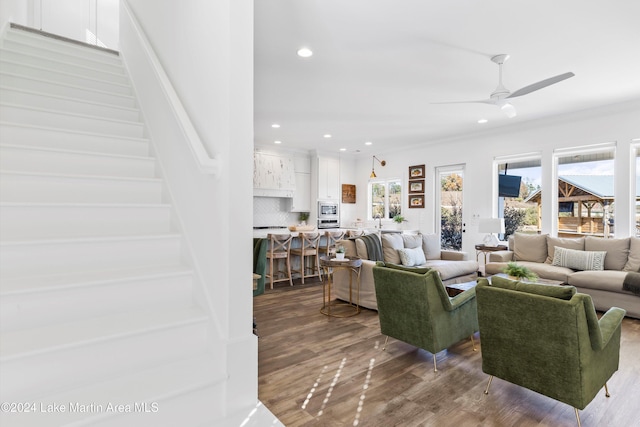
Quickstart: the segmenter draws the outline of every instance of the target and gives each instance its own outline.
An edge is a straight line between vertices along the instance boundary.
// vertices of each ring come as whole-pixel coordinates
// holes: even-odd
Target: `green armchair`
[[[574,407],[577,422],[580,427],[579,409],[584,409],[604,385],[607,398],[609,395],[606,382],[618,368],[621,331],[621,323],[626,311],[619,308],[611,308],[598,320],[591,297],[577,292],[573,286],[555,286],[523,283],[493,276],[490,283],[484,278],[479,280],[476,289],[480,335],[482,339],[482,370],[490,376],[485,392],[486,395],[494,376],[529,389]]]
[[[267,263],[266,256],[268,245],[268,240],[261,238],[254,238],[253,241],[254,248],[253,253],[253,273],[261,275],[261,277],[257,281],[257,288],[253,292],[254,297],[265,293],[265,279]]]
[[[474,349],[473,335],[478,329],[475,289],[468,290],[452,298],[449,297],[437,271],[423,268],[406,268],[393,264],[378,263],[373,269],[373,273],[381,333],[387,336],[383,348],[385,349],[389,336],[428,351],[433,354],[434,371],[437,371],[436,354],[465,338],[471,338]]]

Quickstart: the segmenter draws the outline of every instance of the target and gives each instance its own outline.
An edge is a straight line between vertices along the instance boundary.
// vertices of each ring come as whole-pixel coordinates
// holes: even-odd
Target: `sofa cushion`
[[[386,233],[382,235],[382,244],[384,261],[396,264],[400,264],[401,260],[397,249],[404,249],[404,241],[400,233]]]
[[[571,286],[563,286],[549,285],[530,283],[526,283],[511,280],[497,276],[491,278],[491,284],[495,287],[523,292],[566,300],[570,300],[577,291],[575,287]]]
[[[628,259],[624,267],[623,271],[631,271],[636,272],[640,271],[640,238],[634,237],[629,238],[630,243]]]
[[[426,259],[423,251],[421,246],[414,248],[409,248],[397,249],[401,260],[402,265],[407,266],[417,266],[422,265],[426,263]]]
[[[570,268],[576,270],[604,270],[606,251],[587,251],[568,249],[559,247],[555,247],[555,251],[552,265]]]
[[[514,257],[516,261],[528,261],[544,263],[547,257],[547,242],[546,244],[547,235],[530,234],[522,233],[516,233],[514,237]]]
[[[405,233],[401,234],[403,242],[405,248],[409,248],[413,249],[418,247],[422,248],[422,236],[418,234],[403,234]]]
[[[554,256],[554,248],[559,247],[576,250],[585,250],[585,237],[575,238],[559,238],[555,237],[547,236],[547,251],[548,255],[546,261],[547,264],[551,264],[553,260]]]
[[[437,260],[441,259],[441,245],[440,236],[437,234],[422,234],[422,247],[425,254],[427,260]]]
[[[471,275],[476,273],[478,269],[478,263],[475,261],[457,261],[435,260],[428,260],[422,267],[428,267],[437,270],[440,274],[441,278],[443,282],[450,279],[461,276]]]
[[[368,251],[367,250],[366,246],[363,240],[359,238],[355,238],[355,246],[357,254],[358,257],[362,259],[369,259]]]
[[[607,254],[604,265],[604,269],[609,270],[623,270],[628,259],[630,240],[629,238],[613,239],[607,239],[590,236],[587,236],[585,240],[585,251],[606,251]]]
[[[336,241],[336,246],[343,246],[345,249],[345,257],[350,258],[360,257],[359,256],[356,247],[356,241],[349,239],[342,239],[344,240],[340,240]],[[363,258],[366,259],[368,258]]]
[[[568,277],[569,284],[577,287],[589,289],[595,289],[614,292],[623,292],[622,287],[626,273],[625,271],[603,270],[601,271],[579,271],[572,274]]]

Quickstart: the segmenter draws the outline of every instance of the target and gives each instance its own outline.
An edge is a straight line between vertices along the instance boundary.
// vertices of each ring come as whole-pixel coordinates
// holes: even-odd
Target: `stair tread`
[[[149,156],[140,156],[132,155],[116,154],[93,151],[88,151],[64,149],[59,148],[43,147],[32,145],[25,145],[6,143],[0,143],[0,148],[4,147],[7,148],[19,149],[29,151],[42,151],[90,156],[101,157],[107,157],[123,159],[129,159],[155,162],[156,158]]]
[[[142,333],[174,326],[206,321],[207,317],[201,309],[196,307],[189,307],[170,311],[164,310],[154,310],[131,312],[85,319],[62,324],[57,324],[17,331],[7,331],[2,334],[2,346],[0,350],[0,360],[4,362],[13,359],[75,346],[91,342],[98,342],[114,338]]]
[[[82,243],[85,242],[103,242],[129,240],[143,240],[166,239],[173,239],[181,237],[181,233],[153,233],[155,234],[143,235],[128,235],[106,236],[93,236],[83,237],[61,238],[29,239],[8,241],[6,240],[0,241],[0,246],[19,245],[46,244]]]
[[[120,414],[115,411],[107,412],[107,405],[129,405],[157,402],[160,415],[162,408],[162,401],[175,396],[218,384],[226,379],[228,375],[213,364],[214,356],[206,353],[203,353],[144,370],[126,374],[101,382],[37,398],[37,401],[45,405],[52,403],[64,403],[67,407],[66,412],[53,414],[41,411],[29,414],[29,417],[22,417],[20,426],[42,426],[55,420],[56,426],[74,422],[78,425],[90,425],[98,419]],[[69,403],[84,405],[89,409],[93,403],[95,411],[69,411]],[[101,409],[96,405],[102,405]]]
[[[21,88],[16,88],[7,86],[0,84],[0,90],[7,90],[35,95],[43,97],[54,98],[69,101],[73,101],[78,103],[94,105],[98,106],[105,107],[133,112],[139,112],[139,108],[122,106],[118,105],[75,97],[63,96],[56,94],[34,91]]]
[[[193,273],[187,265],[156,265],[127,268],[115,270],[85,271],[79,271],[60,274],[35,275],[10,278],[3,278],[0,285],[0,296],[46,291],[50,291],[75,287],[105,284],[129,280],[137,280],[164,277],[189,275]]]
[[[54,178],[84,179],[107,180],[127,181],[148,182],[162,182],[161,178],[130,177],[128,177],[101,175],[93,175],[71,174],[48,173],[32,172],[25,172],[2,169],[0,171],[0,175],[5,174],[9,175],[30,176],[34,176]]]
[[[0,102],[0,106],[7,107],[16,108],[24,110],[29,110],[54,114],[77,117],[86,119],[99,120],[106,122],[119,123],[142,127],[145,125],[140,121],[135,121],[119,119],[115,118],[84,114],[62,111],[48,108],[44,108],[4,102]]]
[[[90,92],[96,92],[108,94],[112,96],[134,99],[132,95],[124,93],[114,92],[103,90],[85,86],[81,86],[73,84],[66,82],[57,82],[53,80],[46,79],[32,76],[28,76],[5,71],[0,71],[0,76],[4,75],[17,77],[25,79],[39,81],[44,82],[55,85],[65,87],[70,87]]]
[[[0,53],[3,52],[13,53],[22,56],[40,59],[54,63],[61,64],[71,65],[80,69],[93,71],[97,71],[105,74],[109,74],[118,77],[126,77],[126,74],[124,72],[124,68],[120,67],[119,66],[120,72],[109,71],[94,67],[90,67],[85,65],[73,64],[67,61],[63,61],[51,58],[43,58],[34,54],[25,52],[8,47],[0,47]],[[6,62],[10,62],[17,63],[17,60],[6,60],[5,58],[1,59]]]
[[[30,128],[42,130],[59,133],[65,133],[77,135],[96,136],[113,139],[133,141],[132,142],[148,143],[150,139],[143,137],[124,136],[118,135],[108,134],[84,131],[65,128],[56,128],[48,126],[27,124],[23,123],[7,122],[0,120],[0,129],[4,126],[9,127],[14,127],[30,129]]]

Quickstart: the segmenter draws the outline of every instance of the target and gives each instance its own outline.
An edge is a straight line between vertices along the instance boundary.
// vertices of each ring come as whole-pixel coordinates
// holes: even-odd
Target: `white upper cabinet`
[[[339,187],[340,165],[339,159],[328,157],[318,157],[318,199],[322,200],[325,199],[339,201]]]
[[[254,174],[253,178],[254,190],[254,196],[287,197],[293,197],[296,187],[296,182],[294,162],[291,157],[270,153],[254,152]]]

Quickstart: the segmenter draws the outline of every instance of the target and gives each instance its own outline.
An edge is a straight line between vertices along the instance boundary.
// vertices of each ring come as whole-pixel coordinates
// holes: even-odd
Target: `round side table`
[[[356,315],[360,312],[359,302],[360,276],[362,261],[360,258],[346,258],[343,260],[339,260],[325,256],[320,257],[320,264],[325,272],[326,279],[323,283],[323,305],[320,310],[322,314],[333,317],[348,317]],[[331,291],[333,280],[333,269],[346,269],[349,273],[349,302],[335,301],[331,301]],[[354,299],[353,279],[354,275],[356,279],[355,300]],[[347,307],[346,312],[341,308]]]

